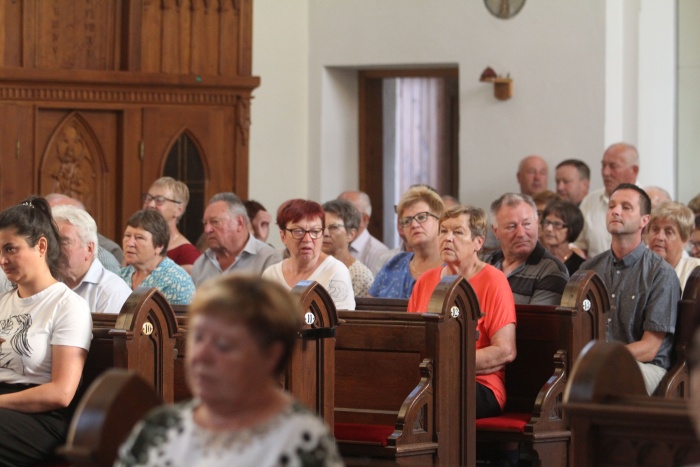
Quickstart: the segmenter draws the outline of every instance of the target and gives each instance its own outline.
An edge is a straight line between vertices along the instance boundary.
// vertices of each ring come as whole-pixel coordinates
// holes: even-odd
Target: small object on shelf
[[[480,79],[481,82],[487,82],[494,83],[494,96],[500,100],[506,100],[511,98],[513,94],[513,82],[509,74],[506,78],[499,77],[491,67],[487,67],[482,73]]]

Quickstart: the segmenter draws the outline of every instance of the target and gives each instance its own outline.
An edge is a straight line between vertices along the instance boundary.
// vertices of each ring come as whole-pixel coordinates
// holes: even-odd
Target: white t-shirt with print
[[[5,340],[0,343],[0,383],[23,384],[44,384],[51,381],[52,358],[52,345],[74,346],[89,350],[92,334],[92,323],[90,311],[86,301],[68,288],[65,284],[59,282],[32,296],[20,299],[17,290],[0,293],[0,338]]]

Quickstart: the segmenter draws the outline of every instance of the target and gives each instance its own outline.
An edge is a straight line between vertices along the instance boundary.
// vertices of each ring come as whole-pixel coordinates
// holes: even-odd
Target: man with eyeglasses
[[[538,218],[536,205],[530,196],[512,193],[506,193],[491,204],[492,228],[496,237],[500,241],[501,248],[485,256],[484,261],[503,271],[509,282],[516,304],[559,305],[564,289],[569,278],[568,271],[561,261],[554,257],[538,240]]]
[[[209,248],[197,259],[192,270],[192,278],[196,286],[213,277],[230,272],[247,272],[261,275],[264,270],[271,265],[280,262],[282,258],[279,252],[269,245],[257,239],[249,233],[248,226],[249,222],[245,206],[238,196],[233,193],[227,192],[214,195],[205,210],[203,220],[205,237]]]

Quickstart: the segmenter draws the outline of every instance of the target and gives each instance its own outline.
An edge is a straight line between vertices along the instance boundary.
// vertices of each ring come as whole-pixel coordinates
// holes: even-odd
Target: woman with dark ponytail
[[[0,266],[15,288],[0,295],[0,466],[34,465],[51,458],[56,447],[64,442],[71,414],[72,403],[78,387],[91,340],[92,325],[90,311],[86,302],[59,280],[62,265],[64,261],[60,246],[60,238],[48,204],[44,198],[32,197],[21,203],[0,212]]]

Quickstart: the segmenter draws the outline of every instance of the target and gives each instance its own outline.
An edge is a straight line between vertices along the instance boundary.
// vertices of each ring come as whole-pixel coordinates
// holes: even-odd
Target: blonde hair
[[[440,225],[446,220],[458,217],[462,215],[467,215],[469,218],[468,223],[471,235],[472,238],[481,237],[485,238],[487,226],[487,217],[485,211],[482,209],[477,207],[466,205],[456,205],[444,212],[439,221]]]
[[[410,206],[418,202],[425,202],[428,206],[432,213],[440,217],[444,211],[444,204],[442,199],[437,192],[425,185],[417,185],[408,189],[402,196],[398,204],[397,211],[399,218],[401,218],[404,210]]]
[[[171,177],[167,176],[155,180],[150,187],[164,187],[169,189],[172,191],[174,199],[181,202],[183,206],[183,213],[186,208],[190,197],[188,188],[186,184]]]
[[[676,202],[666,202],[659,205],[652,210],[650,219],[649,226],[660,220],[665,220],[675,223],[677,227],[682,241],[686,243],[692,234],[695,226],[695,217],[692,210],[683,204]]]

